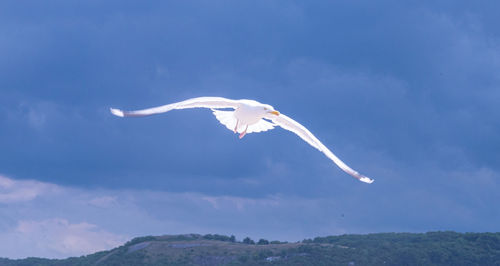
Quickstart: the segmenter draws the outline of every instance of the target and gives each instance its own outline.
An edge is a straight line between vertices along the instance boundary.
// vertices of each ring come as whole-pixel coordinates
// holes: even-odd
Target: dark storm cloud
[[[487,203],[498,201],[499,174],[499,87],[500,43],[495,3],[472,4],[443,1],[406,3],[394,2],[345,1],[308,3],[268,1],[255,2],[189,1],[150,3],[123,1],[73,3],[66,1],[54,1],[49,4],[4,2],[0,6],[0,57],[0,130],[0,171],[10,177],[35,179],[65,185],[91,187],[160,189],[174,193],[189,191],[208,195],[256,198],[279,194],[310,198],[320,197],[339,202],[352,219],[353,231],[364,232],[404,230],[421,231],[440,229],[463,230],[498,230],[489,222],[500,215]],[[371,186],[361,185],[339,170],[322,154],[289,132],[280,129],[246,136],[242,141],[218,123],[208,110],[186,110],[140,119],[120,119],[109,115],[108,107],[134,109],[160,105],[192,97],[209,95],[255,99],[271,105],[302,123],[349,165],[377,181]],[[376,222],[368,225],[364,222],[369,218]]]

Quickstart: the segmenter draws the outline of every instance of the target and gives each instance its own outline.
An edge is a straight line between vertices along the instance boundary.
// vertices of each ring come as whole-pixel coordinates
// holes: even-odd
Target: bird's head
[[[274,108],[272,106],[268,105],[264,105],[263,108],[266,114],[272,114],[278,116],[281,114],[278,111],[274,110]]]

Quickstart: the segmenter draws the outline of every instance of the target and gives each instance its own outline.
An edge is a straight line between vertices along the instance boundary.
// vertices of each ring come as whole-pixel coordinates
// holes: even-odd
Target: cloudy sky
[[[115,247],[136,236],[189,233],[208,233],[293,241],[314,237],[349,233],[454,231],[467,232],[499,231],[500,202],[500,33],[497,1],[366,1],[186,1],[53,1],[1,1],[0,6],[0,210],[0,257],[19,258],[30,256],[63,258]],[[377,180],[369,186],[348,176],[322,154],[291,133],[278,128],[269,132],[246,135],[242,140],[217,122],[209,110],[185,110],[139,119],[120,119],[109,114],[109,107],[135,109],[161,105],[198,96],[219,96],[237,99],[248,98],[267,103],[306,126],[352,168]]]

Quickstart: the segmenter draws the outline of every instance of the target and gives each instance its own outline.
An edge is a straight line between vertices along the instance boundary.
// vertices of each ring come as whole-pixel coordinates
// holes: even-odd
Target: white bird
[[[130,111],[124,111],[112,108],[110,110],[112,114],[121,117],[134,117],[145,116],[167,112],[176,109],[199,108],[210,108],[217,119],[230,130],[236,133],[240,133],[239,138],[242,138],[249,133],[266,131],[272,129],[277,125],[296,134],[312,146],[322,152],[340,168],[353,177],[363,182],[372,183],[374,180],[359,173],[348,166],[336,156],[325,146],[308,130],[300,124],[287,116],[276,111],[272,106],[248,99],[236,100],[228,99],[220,97],[198,97],[179,102],[142,110]],[[227,109],[234,109],[228,111]]]

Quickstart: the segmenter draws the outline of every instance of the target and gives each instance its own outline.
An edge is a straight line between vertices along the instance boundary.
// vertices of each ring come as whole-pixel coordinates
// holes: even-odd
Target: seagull
[[[200,108],[209,108],[213,113],[219,122],[235,133],[239,133],[239,139],[243,138],[246,134],[253,133],[262,132],[273,129],[275,126],[279,126],[286,130],[293,132],[309,144],[323,153],[345,172],[360,181],[371,184],[374,180],[359,173],[348,166],[335,155],[325,146],[307,129],[299,123],[274,109],[271,105],[260,103],[254,100],[243,99],[239,100],[234,100],[221,97],[197,97],[174,103],[146,109],[131,111],[125,111],[118,109],[110,108],[111,113],[119,117],[137,117],[146,116],[163,113],[177,109]]]

